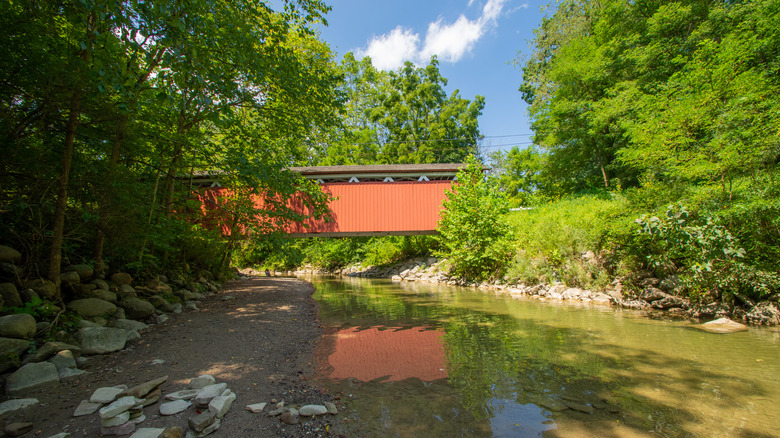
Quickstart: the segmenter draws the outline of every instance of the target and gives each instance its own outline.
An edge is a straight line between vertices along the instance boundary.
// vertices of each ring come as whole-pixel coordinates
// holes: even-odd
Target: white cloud
[[[415,60],[417,55],[419,42],[419,35],[408,29],[398,26],[389,33],[384,35],[373,37],[366,50],[357,50],[355,55],[359,58],[370,56],[373,64],[376,68],[384,70],[390,70],[395,69],[403,65],[406,60]]]
[[[424,44],[420,48],[420,36],[411,29],[398,26],[389,33],[373,37],[365,50],[357,50],[355,54],[359,57],[370,56],[375,67],[385,70],[391,70],[402,66],[405,61],[411,61],[418,64],[426,64],[433,54],[443,61],[452,62],[457,62],[466,54],[472,51],[479,39],[490,29],[496,26],[498,18],[502,15],[503,7],[508,0],[488,0],[484,6],[480,17],[475,20],[470,20],[464,15],[460,15],[454,23],[444,23],[441,18],[429,24]],[[469,0],[468,7],[475,1]]]

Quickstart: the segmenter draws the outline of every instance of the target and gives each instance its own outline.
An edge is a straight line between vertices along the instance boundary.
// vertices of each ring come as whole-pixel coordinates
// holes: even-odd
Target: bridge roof
[[[440,173],[450,173],[454,176],[460,168],[468,166],[464,163],[435,163],[433,164],[396,164],[374,165],[354,165],[320,166],[291,167],[289,170],[300,173],[307,176],[345,174],[374,174],[411,173],[417,173],[421,175],[433,172]]]

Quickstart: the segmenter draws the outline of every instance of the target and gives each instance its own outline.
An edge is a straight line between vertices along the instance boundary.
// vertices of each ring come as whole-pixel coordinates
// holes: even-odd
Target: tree
[[[460,169],[457,175],[457,182],[451,191],[447,190],[447,198],[444,203],[438,228],[444,250],[440,252],[440,256],[447,257],[451,264],[453,272],[466,278],[482,279],[499,277],[510,255],[508,234],[510,230],[503,217],[508,211],[508,203],[504,193],[500,192],[494,179],[483,174],[483,166],[471,155],[466,167]]]
[[[518,205],[525,206],[532,204],[541,197],[543,192],[548,193],[553,192],[543,174],[546,156],[533,145],[523,149],[514,147],[507,151],[496,151],[490,155],[494,174],[501,191],[506,193],[507,197]]]

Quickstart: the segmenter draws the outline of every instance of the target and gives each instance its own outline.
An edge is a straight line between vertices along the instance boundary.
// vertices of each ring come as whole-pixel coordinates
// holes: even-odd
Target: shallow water
[[[780,435],[780,331],[760,329],[725,335],[713,334],[695,329],[692,322],[649,318],[638,313],[606,307],[568,305],[445,286],[353,278],[337,279],[312,277],[326,334],[318,345],[317,367],[321,384],[347,404],[340,425],[330,430],[336,435],[368,437],[586,437],[687,436],[696,437],[775,437]]]

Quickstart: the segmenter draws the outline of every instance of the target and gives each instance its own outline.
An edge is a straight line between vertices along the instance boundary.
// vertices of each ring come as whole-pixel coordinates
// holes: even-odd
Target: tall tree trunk
[[[66,127],[66,134],[60,173],[58,184],[58,194],[52,229],[53,234],[50,251],[50,263],[49,267],[48,278],[59,288],[61,281],[60,275],[62,259],[62,249],[65,217],[67,208],[69,175],[73,157],[76,130],[78,122],[80,107],[80,90],[76,89],[73,93],[69,106],[69,115]]]
[[[109,161],[108,173],[98,209],[98,213],[99,217],[95,240],[95,271],[98,273],[104,271],[105,267],[103,257],[105,236],[108,225],[113,196],[113,185],[115,181],[116,173],[116,169],[121,153],[122,146],[126,133],[129,114],[124,114],[119,121]]]

